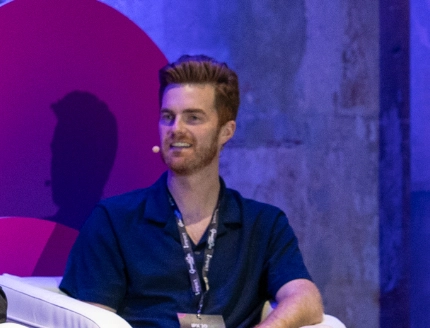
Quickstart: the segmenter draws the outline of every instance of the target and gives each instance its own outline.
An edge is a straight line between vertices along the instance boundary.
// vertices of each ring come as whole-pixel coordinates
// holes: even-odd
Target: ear
[[[222,146],[228,142],[233,136],[235,132],[236,128],[236,122],[233,120],[231,120],[227,122],[221,127],[219,135],[219,142],[221,146]]]

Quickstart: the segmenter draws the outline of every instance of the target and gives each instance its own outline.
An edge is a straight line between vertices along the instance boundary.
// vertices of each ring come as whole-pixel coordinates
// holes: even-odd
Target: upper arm
[[[107,212],[103,207],[97,206],[92,213],[84,225],[70,254],[63,279],[60,285],[61,289],[71,296],[86,302],[98,303],[113,309],[118,307],[122,300],[126,290],[125,285],[124,262],[119,249],[118,242]]]
[[[267,280],[268,292],[271,298],[274,298],[280,289],[289,282],[292,282],[296,280],[305,280],[311,282],[311,277],[304,263],[302,255],[299,248],[298,241],[292,228],[289,224],[288,220],[284,213],[279,212],[273,224],[272,230],[270,236],[266,256]]]

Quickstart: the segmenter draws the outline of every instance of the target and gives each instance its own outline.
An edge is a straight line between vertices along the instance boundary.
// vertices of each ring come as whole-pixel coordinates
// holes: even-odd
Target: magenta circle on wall
[[[158,70],[167,63],[166,58],[150,38],[130,20],[112,8],[95,0],[77,0],[73,1],[57,0],[16,0],[0,6],[0,122],[0,216],[19,216],[44,217],[78,228],[82,222],[82,217],[94,203],[96,198],[103,198],[150,185],[166,169],[159,155],[153,154],[151,148],[159,143],[158,130]],[[80,217],[73,223],[69,222],[72,217]],[[80,210],[76,203],[84,204]]]

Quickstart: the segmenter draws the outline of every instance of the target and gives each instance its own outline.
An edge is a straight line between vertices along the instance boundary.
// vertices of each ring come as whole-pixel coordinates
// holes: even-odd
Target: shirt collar
[[[161,175],[161,176],[148,190],[148,195],[144,212],[144,218],[160,224],[164,224],[166,229],[173,235],[179,237],[175,220],[174,213],[169,203],[168,197],[167,180],[167,171]],[[232,224],[241,225],[242,221],[240,213],[239,203],[237,197],[234,192],[226,187],[224,180],[220,177],[220,198],[219,218],[218,235],[221,235],[227,231],[226,225]]]
[[[174,214],[169,203],[168,197],[167,184],[167,172],[164,172],[161,176],[152,186],[148,188],[148,196],[146,201],[145,208],[143,215],[145,219],[160,223],[164,223],[169,222],[170,218],[174,218]]]
[[[221,177],[220,179],[221,190],[220,195],[221,196],[220,203],[219,214],[222,223],[227,224],[241,224],[242,222],[240,212],[238,199],[234,196],[236,196],[232,190],[227,188],[224,181]]]

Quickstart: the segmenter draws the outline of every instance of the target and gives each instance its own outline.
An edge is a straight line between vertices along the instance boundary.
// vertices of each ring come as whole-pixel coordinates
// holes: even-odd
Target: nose
[[[173,122],[172,121],[171,128],[171,132],[174,133],[180,133],[184,131],[184,123],[180,117],[181,116],[177,116]]]

